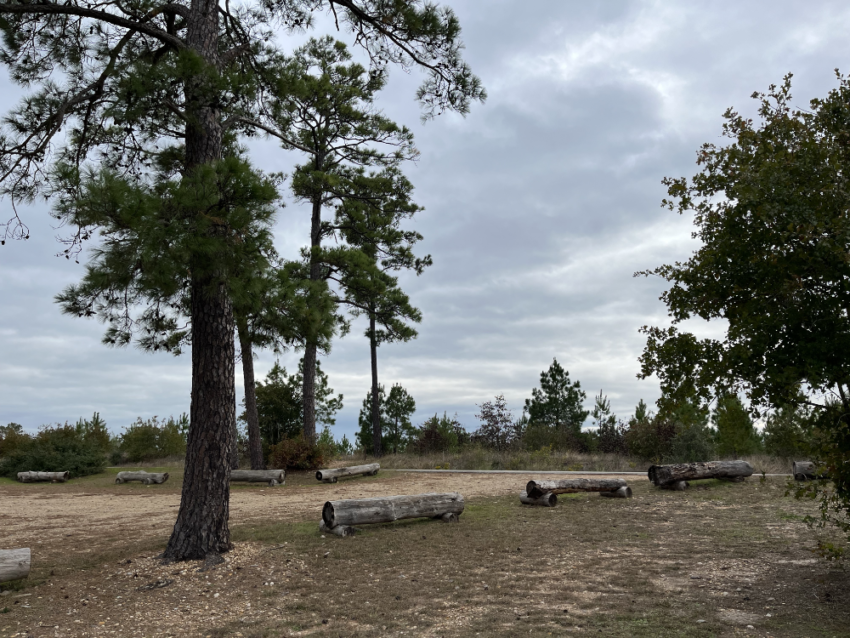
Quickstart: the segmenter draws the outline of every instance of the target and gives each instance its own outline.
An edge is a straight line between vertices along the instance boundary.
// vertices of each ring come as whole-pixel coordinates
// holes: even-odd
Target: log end
[[[443,516],[435,517],[445,523],[459,523],[459,514],[449,512],[442,515]]]
[[[337,483],[338,481],[337,477],[333,477],[331,478],[327,478],[322,480],[322,482],[328,484]]]
[[[633,498],[632,489],[628,486],[624,486],[614,491],[604,492],[600,492],[600,496],[604,497],[613,498]]]
[[[119,477],[116,477],[115,482],[115,484],[120,484],[124,483],[123,479]]]
[[[520,492],[520,499],[521,503],[532,506],[553,507],[557,506],[557,495],[550,492],[545,493],[536,498],[529,497],[527,492]]]
[[[327,528],[332,529],[335,525],[334,505],[329,501],[324,504],[322,512],[322,520]]]
[[[323,533],[328,533],[342,537],[352,537],[356,535],[356,530],[353,526],[341,525],[333,527],[328,527],[322,519],[319,524],[319,530]]]

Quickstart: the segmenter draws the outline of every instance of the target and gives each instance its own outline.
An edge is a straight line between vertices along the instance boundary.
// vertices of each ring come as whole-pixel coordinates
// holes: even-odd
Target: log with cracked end
[[[800,481],[820,479],[825,479],[829,478],[827,474],[818,471],[818,469],[814,463],[810,461],[795,461],[792,465],[792,473],[795,480]]]
[[[326,483],[336,483],[339,478],[350,476],[359,476],[363,475],[372,476],[377,475],[380,468],[379,463],[372,463],[363,465],[329,469],[324,469],[316,471],[316,479]]]
[[[167,481],[169,477],[168,472],[158,473],[149,473],[145,471],[130,472],[128,471],[123,471],[116,474],[115,484],[121,484],[132,481],[141,481],[144,485],[161,484]]]
[[[520,494],[520,499],[521,503],[528,505],[546,507],[555,507],[557,504],[557,495],[551,492],[547,492],[536,498],[529,497],[526,491],[522,491]]]

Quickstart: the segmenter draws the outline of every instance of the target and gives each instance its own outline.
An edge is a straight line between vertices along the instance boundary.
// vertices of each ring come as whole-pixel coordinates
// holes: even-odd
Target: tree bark
[[[557,495],[550,492],[547,492],[536,498],[529,497],[526,491],[520,492],[520,499],[521,503],[534,506],[553,507],[557,506]]]
[[[133,472],[124,471],[117,474],[115,481],[116,484],[122,484],[131,481],[140,481],[146,485],[155,484],[161,484],[167,481],[169,477],[169,473],[149,473],[145,471]]]
[[[370,310],[369,319],[369,331],[372,385],[371,396],[371,413],[373,441],[373,453],[375,457],[381,457],[383,453],[382,442],[382,430],[380,418],[380,409],[378,389],[377,343],[375,312]]]
[[[233,482],[239,481],[252,482],[265,482],[270,486],[285,485],[285,471],[280,469],[270,469],[268,470],[236,470],[231,472],[230,480]]]
[[[17,479],[21,482],[27,483],[30,482],[66,482],[69,478],[69,471],[59,472],[44,472],[28,471],[17,473]]]
[[[377,474],[380,468],[379,463],[330,469],[320,470],[316,471],[316,479],[328,483],[336,483],[339,478],[350,476],[369,475],[373,476]]]
[[[317,351],[317,343],[313,340],[309,340],[305,345],[303,368],[302,403],[303,419],[303,431],[304,439],[311,444],[316,444],[316,411],[315,386]],[[322,273],[321,263],[315,251],[321,246],[321,220],[322,204],[321,195],[312,202],[311,230],[310,277],[311,281],[317,281],[321,279]],[[322,158],[318,157],[313,159],[317,170],[321,170],[322,164]]]
[[[548,492],[555,494],[586,492],[613,492],[627,486],[626,481],[622,479],[588,479],[578,478],[576,479],[547,480],[529,481],[526,487],[526,492],[529,498],[537,498]]]
[[[191,296],[192,378],[190,418],[185,467],[180,506],[175,524],[163,557],[167,561],[205,559],[209,562],[218,562],[218,555],[231,549],[229,526],[229,463],[235,420],[235,375],[234,322],[231,301],[225,284],[227,273],[216,271],[214,258],[197,257],[198,263],[192,266]],[[221,159],[223,134],[220,108],[216,102],[219,92],[211,87],[204,73],[199,73],[185,83],[187,121],[185,147],[186,174],[191,175],[204,165],[213,165]],[[186,43],[209,67],[218,68],[219,8],[217,0],[192,0],[187,17]]]
[[[425,494],[398,496],[379,498],[342,500],[326,502],[323,508],[322,517],[327,527],[331,529],[340,525],[353,525],[391,522],[404,519],[425,517],[440,518],[447,514],[460,515],[464,509],[464,498],[458,493],[429,493]]]
[[[254,372],[252,347],[247,320],[240,318],[237,324],[242,362],[245,400],[245,410],[247,426],[250,464],[252,470],[261,470],[265,468],[262,451],[262,445],[259,424],[258,410],[256,398],[256,388]]]
[[[739,460],[733,461],[720,461],[678,464],[670,465],[652,465],[648,471],[648,476],[655,486],[662,486],[682,481],[713,478],[726,479],[742,478],[753,475],[753,468],[749,463]]]
[[[30,571],[31,563],[31,552],[29,548],[19,548],[21,549],[0,550],[0,583],[19,579],[27,577]]]

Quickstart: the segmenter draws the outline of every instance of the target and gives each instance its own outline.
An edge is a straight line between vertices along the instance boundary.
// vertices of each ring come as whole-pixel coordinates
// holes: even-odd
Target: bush
[[[6,457],[15,450],[23,443],[30,440],[30,436],[23,432],[22,425],[15,423],[10,423],[6,426],[0,426],[0,459]]]
[[[322,467],[333,457],[333,450],[329,449],[327,444],[320,441],[317,445],[312,445],[301,436],[283,440],[271,447],[269,458],[269,467],[274,469],[297,470],[314,470]]]
[[[76,427],[66,423],[65,425],[47,426],[43,427],[36,436],[18,439],[16,445],[0,463],[0,475],[14,478],[19,471],[46,471],[51,472],[68,471],[72,479],[102,472],[106,466],[106,457],[98,442],[94,439],[85,437]]]
[[[470,437],[461,424],[454,418],[449,418],[445,412],[442,418],[435,415],[427,420],[417,431],[416,438],[411,444],[414,451],[419,454],[424,454],[436,452],[457,452],[461,447],[469,442]]]
[[[188,416],[184,413],[176,421],[172,416],[166,422],[160,423],[156,416],[147,420],[139,418],[119,436],[117,449],[112,458],[113,462],[129,462],[133,463],[168,457],[184,457],[186,450],[186,435],[188,431]]]

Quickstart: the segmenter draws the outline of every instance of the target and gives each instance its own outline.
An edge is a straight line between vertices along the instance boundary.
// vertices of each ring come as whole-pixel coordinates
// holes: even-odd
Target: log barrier
[[[27,483],[32,482],[66,482],[69,478],[69,471],[59,472],[46,472],[26,471],[17,473],[17,479],[21,482]]]
[[[128,471],[123,471],[116,474],[115,484],[121,484],[132,481],[141,481],[144,485],[161,484],[167,481],[169,477],[168,472],[158,473],[149,473],[145,471],[130,472]]]
[[[230,482],[262,482],[266,483],[270,486],[285,485],[285,470],[279,469],[272,469],[270,470],[231,470]]]
[[[820,479],[827,479],[829,478],[827,474],[819,472],[815,464],[810,461],[795,461],[792,465],[792,473],[795,480],[800,481]]]
[[[378,463],[369,464],[339,468],[319,470],[316,473],[316,479],[325,483],[336,483],[339,478],[350,476],[356,476],[365,475],[372,476],[377,475],[380,468]]]
[[[19,548],[21,549],[0,550],[0,583],[19,579],[27,577],[30,571],[31,561],[31,550],[28,548]]]
[[[336,527],[391,522],[406,519],[428,517],[442,520],[444,522],[456,522],[464,509],[464,498],[458,493],[426,493],[426,494],[329,501],[324,504],[322,515],[324,527],[320,526],[321,530],[340,535],[353,535],[354,529],[349,533],[342,530],[334,531]]]
[[[525,490],[529,498],[538,498],[548,492],[554,494],[588,492],[614,492],[627,486],[625,479],[598,479],[577,478],[573,479],[549,480],[533,480],[528,482]]]
[[[669,465],[652,465],[648,471],[648,477],[655,486],[662,487],[691,480],[707,479],[711,478],[740,481],[747,477],[752,475],[754,470],[750,464],[741,460],[733,461],[720,461],[688,463]]]

